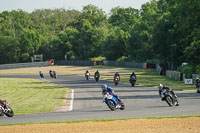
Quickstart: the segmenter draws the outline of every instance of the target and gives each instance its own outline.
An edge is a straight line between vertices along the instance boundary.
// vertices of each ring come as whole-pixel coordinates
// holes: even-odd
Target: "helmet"
[[[164,86],[160,83],[158,87],[160,89],[164,88],[162,87]]]
[[[108,86],[105,84],[103,85],[102,85],[101,89],[102,87],[102,91],[103,90],[107,89]]]
[[[198,76],[196,79],[197,80],[199,80]]]
[[[132,74],[135,74],[133,71]]]

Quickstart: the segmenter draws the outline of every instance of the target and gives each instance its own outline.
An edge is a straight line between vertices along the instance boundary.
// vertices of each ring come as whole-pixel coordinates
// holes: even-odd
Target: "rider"
[[[0,100],[0,104],[2,104],[5,108],[6,104],[4,104],[3,100]]]
[[[56,72],[57,71],[53,70],[53,75],[55,79],[57,77]]]
[[[45,77],[44,76],[42,71],[40,69],[39,73],[41,78]]]
[[[53,71],[51,70],[49,70],[49,73],[50,77],[53,77]]]
[[[103,86],[102,84],[102,95],[104,96],[107,92],[111,95],[115,97],[119,102],[121,102],[120,98],[119,98],[112,88],[107,86],[105,83]]]
[[[169,87],[165,86],[161,85],[163,84],[159,84],[158,89],[159,87],[159,94],[161,98],[161,94],[162,90],[166,89],[167,91],[171,92],[172,96],[173,95],[176,99],[177,97],[173,90],[172,91]],[[165,100],[163,98],[160,100]]]
[[[130,76],[130,81],[134,76],[136,81],[136,76],[134,72],[132,72],[132,74]]]
[[[114,76],[114,80],[118,75],[120,81],[120,77],[119,72],[116,72]]]
[[[89,73],[89,70],[87,68],[85,74]]]
[[[197,89],[199,84],[200,86],[200,80],[197,76],[196,81],[196,87]]]
[[[96,76],[100,77],[100,74],[98,70],[97,70],[94,75],[95,75],[96,78]]]

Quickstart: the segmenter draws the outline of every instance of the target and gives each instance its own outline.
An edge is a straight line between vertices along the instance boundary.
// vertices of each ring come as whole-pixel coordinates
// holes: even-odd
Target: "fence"
[[[0,65],[0,69],[6,69],[19,68],[34,67],[39,67],[46,66],[49,64],[46,62],[32,62],[30,63],[23,63],[9,64],[4,64]]]
[[[126,62],[122,62],[110,61],[106,60],[102,62],[104,63],[103,64],[106,66],[114,66],[125,67],[140,68],[145,68],[145,63],[140,63]]]
[[[183,81],[183,74],[181,72],[168,70],[166,72],[166,76],[173,79],[181,81],[182,79]]]
[[[93,66],[94,64],[94,62],[93,61],[89,61],[77,60],[69,60],[65,61],[60,61],[54,62],[58,65],[72,65],[85,66]]]

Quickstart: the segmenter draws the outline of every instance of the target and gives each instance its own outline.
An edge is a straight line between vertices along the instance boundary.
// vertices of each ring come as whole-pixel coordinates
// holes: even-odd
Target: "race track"
[[[179,91],[175,91],[175,92],[179,98],[180,106],[176,107],[169,107],[166,102],[160,100],[157,88],[145,87],[141,86],[131,87],[130,84],[125,84],[121,83],[116,87],[113,82],[105,80],[100,80],[97,84],[94,79],[86,80],[83,76],[71,75],[58,75],[58,79],[51,79],[47,75],[45,80],[74,90],[73,110],[65,112],[53,112],[41,114],[16,115],[12,118],[4,117],[0,117],[0,123],[12,123],[35,122],[53,121],[68,120],[82,120],[91,119],[114,118],[144,117],[164,116],[185,115],[191,115],[200,114],[200,94]],[[110,111],[106,104],[102,102],[101,85],[103,84],[107,84],[112,87],[124,103],[126,108],[123,110]],[[1,75],[0,77],[19,78],[31,78],[40,79],[38,75]]]

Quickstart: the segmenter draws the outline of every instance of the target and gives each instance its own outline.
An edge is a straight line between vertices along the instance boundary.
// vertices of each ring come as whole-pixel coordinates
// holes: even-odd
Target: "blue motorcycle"
[[[113,111],[115,111],[117,109],[124,110],[125,109],[125,105],[115,97],[114,96],[109,94],[110,93],[108,93],[104,95],[104,98],[105,102],[109,108]]]

